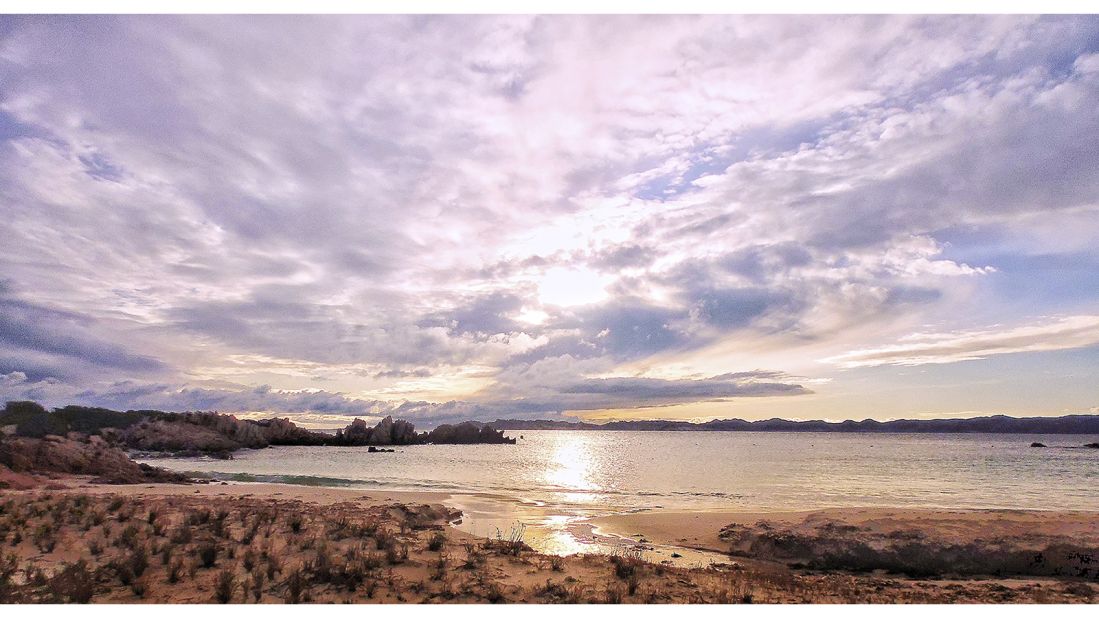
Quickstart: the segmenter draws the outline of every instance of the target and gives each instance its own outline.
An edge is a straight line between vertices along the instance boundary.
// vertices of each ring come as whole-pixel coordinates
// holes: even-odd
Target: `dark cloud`
[[[393,378],[416,377],[422,378],[431,376],[432,374],[430,369],[424,368],[419,368],[408,370],[400,369],[392,369],[375,372],[372,377],[379,378]]]
[[[785,315],[793,317],[800,308],[795,302],[791,294],[781,289],[757,288],[729,288],[727,289],[695,290],[690,296],[692,307],[692,316],[723,330],[729,330],[747,327],[769,311],[781,309]]]
[[[2,364],[13,370],[25,371],[30,375],[59,375],[49,368],[55,363],[37,361],[33,358],[54,359],[56,363],[68,365],[74,362],[98,368],[106,368],[137,372],[152,372],[163,368],[162,362],[148,356],[132,353],[121,346],[102,339],[95,332],[95,320],[73,312],[59,310],[18,298],[6,283],[0,282],[0,343],[6,348]],[[17,361],[21,357],[28,361],[25,365]]]
[[[446,328],[451,334],[471,334],[479,336],[516,332],[522,329],[513,318],[521,309],[525,302],[524,298],[515,294],[506,292],[496,292],[489,295],[462,300],[456,308],[448,312],[431,314],[418,322],[418,326]]]
[[[754,245],[737,250],[727,254],[718,260],[719,265],[730,272],[741,276],[755,283],[767,283],[776,275],[790,269],[809,265],[812,261],[812,254],[801,243],[786,242],[766,245]]]
[[[614,378],[588,379],[565,388],[561,391],[567,394],[612,396],[643,405],[647,402],[651,404],[732,398],[806,394],[812,392],[800,385],[776,382],[758,382],[752,374],[739,373],[718,375],[710,378],[683,380],[670,380],[650,378]],[[762,376],[771,379],[776,377],[774,373],[768,373]]]

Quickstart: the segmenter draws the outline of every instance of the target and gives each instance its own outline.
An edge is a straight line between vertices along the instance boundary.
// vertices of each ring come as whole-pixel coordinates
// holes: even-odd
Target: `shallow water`
[[[363,448],[283,447],[238,452],[233,460],[193,459],[158,459],[150,463],[179,470],[213,473],[220,478],[386,489],[437,490],[456,494],[453,503],[467,513],[463,528],[482,535],[505,534],[520,521],[534,526],[529,532],[539,549],[564,553],[606,544],[606,539],[592,539],[587,519],[594,515],[653,509],[803,510],[828,507],[877,506],[1099,510],[1099,449],[1070,448],[1099,440],[1099,436],[984,434],[835,434],[730,432],[604,432],[526,431],[507,433],[520,438],[516,445],[453,445],[398,447],[396,453],[369,453]],[[1033,441],[1045,442],[1050,448],[1029,448]]]

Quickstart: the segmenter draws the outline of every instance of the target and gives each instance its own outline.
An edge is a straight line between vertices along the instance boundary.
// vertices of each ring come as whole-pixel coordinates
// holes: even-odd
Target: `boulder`
[[[1046,448],[1046,445],[1042,443],[1038,442],[1032,442],[1029,447],[1040,448]]]
[[[332,443],[337,445],[352,446],[357,446],[366,445],[369,441],[372,434],[372,431],[364,420],[360,418],[356,418],[345,428],[337,432],[336,436]]]
[[[396,420],[393,424],[391,432],[391,444],[400,445],[407,445],[414,444],[418,441],[418,437],[412,423],[404,420]]]
[[[368,444],[377,445],[386,445],[393,444],[392,435],[394,424],[393,420],[391,416],[386,416],[382,421],[378,423],[371,432],[368,440]]]

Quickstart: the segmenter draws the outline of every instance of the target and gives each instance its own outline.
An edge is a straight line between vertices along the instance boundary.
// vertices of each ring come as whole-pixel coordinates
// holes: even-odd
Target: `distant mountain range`
[[[688,431],[756,431],[878,433],[1011,433],[1034,434],[1099,434],[1099,415],[1072,415],[1057,417],[1035,417],[1019,418],[1002,415],[975,418],[877,421],[873,420],[831,422],[819,420],[795,421],[776,418],[756,421],[748,421],[741,419],[712,420],[704,423],[695,423],[683,421],[649,420],[614,421],[604,424],[548,420],[498,419],[488,424],[498,430]]]

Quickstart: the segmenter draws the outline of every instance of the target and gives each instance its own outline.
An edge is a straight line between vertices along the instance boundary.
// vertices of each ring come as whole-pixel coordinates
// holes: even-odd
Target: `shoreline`
[[[62,483],[67,491],[154,497],[168,495],[293,500],[325,506],[352,501],[369,505],[413,503],[439,505],[463,512],[461,519],[450,524],[454,530],[479,538],[503,538],[522,528],[524,541],[539,553],[557,555],[584,554],[609,554],[639,550],[647,560],[682,566],[726,564],[747,558],[730,556],[730,542],[720,536],[727,527],[775,526],[810,534],[815,526],[862,526],[872,533],[896,534],[898,530],[919,530],[923,536],[933,532],[941,541],[962,544],[992,532],[1002,537],[1074,538],[1099,548],[1099,511],[1034,509],[855,506],[808,509],[698,508],[649,509],[620,512],[608,507],[577,508],[531,502],[499,494],[427,490],[421,491],[352,488],[268,482],[222,481],[182,485],[162,484],[107,485],[88,482],[90,478],[74,477]]]

